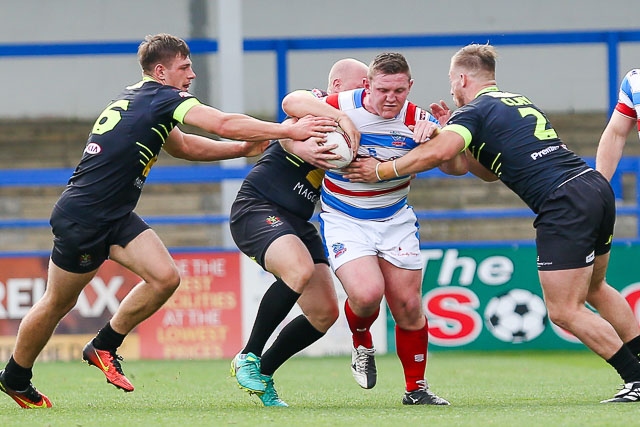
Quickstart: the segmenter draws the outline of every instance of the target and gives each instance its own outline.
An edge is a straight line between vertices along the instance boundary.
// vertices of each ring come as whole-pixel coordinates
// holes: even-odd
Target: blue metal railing
[[[197,164],[192,166],[155,166],[147,181],[147,185],[164,184],[183,184],[216,183],[228,179],[243,179],[252,166],[245,166],[233,168],[222,167],[215,164]],[[639,219],[635,237],[626,240],[630,242],[640,242],[640,178],[640,157],[624,157],[620,162],[611,182],[619,202],[618,214],[634,216]],[[417,210],[416,214],[419,220],[475,220],[534,217],[533,213],[525,206],[508,208],[480,208],[429,210]],[[24,187],[63,186],[71,174],[73,169],[61,168],[53,169],[17,169],[0,171],[0,187]],[[145,216],[145,220],[151,225],[182,225],[221,224],[228,221],[228,212],[223,214],[167,215]],[[16,229],[49,227],[48,219],[0,218],[0,229]],[[432,179],[436,178],[455,179],[478,179],[469,174],[462,176],[449,176],[436,169],[418,174],[417,179]],[[623,193],[623,176],[629,174],[635,176],[636,187],[633,199]],[[587,162],[593,166],[594,158],[586,158]]]
[[[607,48],[608,92],[608,107],[611,112],[616,104],[619,81],[619,49],[621,43],[640,42],[640,30],[603,30],[589,31],[454,34],[339,37],[245,39],[243,46],[245,52],[272,52],[276,55],[277,101],[276,111],[280,120],[285,117],[280,108],[280,101],[288,92],[288,54],[293,51],[399,48],[417,48],[458,47],[474,42],[488,42],[496,46],[533,45],[559,45],[602,44]],[[140,41],[86,41],[80,42],[24,43],[0,44],[0,58],[13,57],[135,55]],[[156,166],[148,179],[149,184],[176,184],[214,182],[245,177],[249,167],[235,168],[223,168],[213,165],[195,165],[187,167],[173,166]],[[623,158],[611,182],[617,196],[622,202],[618,209],[619,215],[630,215],[640,218],[640,158],[631,157]],[[62,186],[71,174],[71,168],[46,169],[0,170],[0,186]],[[416,212],[420,220],[469,220],[524,217],[533,217],[527,208],[498,209],[429,210]],[[226,214],[221,215],[157,216],[144,218],[153,225],[190,224],[218,224],[226,222],[228,218]],[[6,218],[0,220],[0,229],[19,228],[48,227],[48,219],[35,219]],[[212,54],[218,51],[217,41],[212,39],[192,39],[188,41],[193,54]],[[635,200],[629,202],[629,197],[623,197],[622,178],[623,174],[633,174],[636,178]],[[419,174],[418,179],[447,176],[436,170]],[[640,242],[640,219],[636,235],[628,241]],[[468,177],[448,177],[452,179],[467,179]],[[593,165],[593,159],[586,159]]]
[[[621,43],[632,42],[640,42],[640,30],[601,30],[597,31],[573,31],[502,33],[443,34],[433,35],[414,34],[386,36],[330,37],[297,38],[245,39],[243,45],[244,52],[274,52],[276,56],[277,104],[278,120],[284,119],[284,112],[281,111],[280,102],[288,92],[288,69],[287,54],[292,51],[364,49],[458,47],[474,42],[488,42],[497,46],[532,45],[557,45],[604,44],[607,50],[608,90],[609,112],[615,107],[619,84],[619,47]],[[0,57],[23,57],[136,54],[139,41],[109,41],[95,42],[22,43],[0,44]],[[218,52],[218,42],[213,39],[192,39],[188,41],[193,54],[208,54]]]

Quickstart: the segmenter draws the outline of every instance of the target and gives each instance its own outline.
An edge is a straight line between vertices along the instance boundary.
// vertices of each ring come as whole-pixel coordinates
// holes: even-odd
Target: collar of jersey
[[[495,92],[499,91],[498,87],[494,85],[495,86],[491,86],[484,88],[481,90],[476,94],[475,98],[477,98],[482,95],[489,92]]]

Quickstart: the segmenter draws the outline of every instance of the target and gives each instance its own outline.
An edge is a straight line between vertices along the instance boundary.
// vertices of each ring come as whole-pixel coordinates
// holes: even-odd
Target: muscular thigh
[[[385,280],[385,297],[392,313],[397,318],[402,312],[407,316],[421,317],[422,313],[422,270],[414,270],[399,268],[392,264],[384,260],[380,260],[381,270]]]
[[[385,292],[385,281],[379,266],[379,258],[374,255],[369,255],[356,258],[342,265],[336,270],[336,274],[349,298],[353,302],[360,306],[376,306],[380,304]]]
[[[161,282],[177,280],[178,273],[177,268],[173,259],[165,246],[154,230],[149,228],[138,235],[125,246],[116,245],[112,245],[110,249],[110,258],[135,273],[147,282]]]

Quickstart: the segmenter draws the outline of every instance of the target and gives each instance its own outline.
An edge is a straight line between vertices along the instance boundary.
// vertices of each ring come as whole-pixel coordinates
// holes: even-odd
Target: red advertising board
[[[159,311],[136,328],[125,341],[120,352],[125,358],[172,358],[176,359],[232,357],[242,345],[240,264],[238,252],[218,253],[185,253],[173,255],[181,274],[181,285],[171,298]],[[77,359],[84,343],[100,329],[114,314],[122,300],[141,279],[117,263],[108,260],[99,270],[97,275],[83,291],[75,307],[60,323],[52,339],[40,358],[50,360],[62,360]],[[34,303],[42,297],[46,284],[48,257],[44,256],[0,257],[0,359],[8,358],[21,320]]]
[[[228,358],[233,357],[242,346],[242,326],[240,269],[239,252],[227,253],[195,253],[175,254],[174,258],[181,274],[181,285],[171,298],[160,310],[138,327],[140,342],[140,357],[147,359],[195,359]]]

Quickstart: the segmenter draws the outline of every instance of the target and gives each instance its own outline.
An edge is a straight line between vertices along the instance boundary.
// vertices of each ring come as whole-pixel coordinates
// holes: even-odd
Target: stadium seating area
[[[6,169],[73,168],[81,155],[91,123],[83,121],[46,119],[0,120],[0,174]],[[420,178],[413,181],[410,199],[417,212],[447,209],[494,208],[525,207],[507,188],[498,183],[483,183],[474,179]],[[155,184],[146,186],[137,211],[144,217],[152,215],[207,215],[222,214],[220,184],[213,182],[190,184]],[[530,217],[474,220],[431,219],[421,221],[421,242],[519,240],[529,240],[534,236]],[[0,218],[43,219],[48,217],[53,204],[64,187],[65,181],[45,186],[0,186]],[[551,122],[568,146],[584,157],[594,157],[598,140],[607,119],[604,113],[585,114],[550,114]],[[223,247],[222,228],[224,224],[175,224],[154,226],[169,247]],[[50,250],[51,232],[45,227],[4,228],[0,234],[0,252]],[[619,237],[636,236],[636,217],[619,217],[617,233]],[[179,165],[186,166],[190,164],[163,154],[157,165]],[[640,155],[640,146],[631,134],[625,154]],[[635,191],[635,182],[625,182],[625,194]]]

